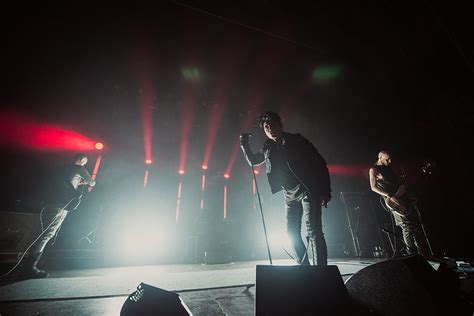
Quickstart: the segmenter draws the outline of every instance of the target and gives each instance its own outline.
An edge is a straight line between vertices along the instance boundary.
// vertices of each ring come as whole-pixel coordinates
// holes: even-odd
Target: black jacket
[[[287,163],[290,170],[294,175],[305,187],[308,192],[314,196],[320,196],[322,195],[331,196],[330,179],[326,161],[317,150],[314,145],[300,134],[294,134],[283,132],[283,142],[282,146],[286,153]],[[242,143],[241,147],[249,165],[254,166],[266,163],[266,172],[272,193],[276,193],[282,190],[282,185],[277,180],[272,173],[272,150],[276,144],[273,140],[268,139],[264,144],[260,152],[254,154],[251,151],[248,143]]]

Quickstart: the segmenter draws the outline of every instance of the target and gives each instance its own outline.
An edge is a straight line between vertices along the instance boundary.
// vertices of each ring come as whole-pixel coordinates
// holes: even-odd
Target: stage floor
[[[166,290],[177,292],[194,315],[254,315],[255,287],[247,287],[255,284],[255,266],[262,264],[268,264],[268,261],[249,261],[224,264],[208,265],[194,264],[143,266],[59,271],[51,271],[48,279],[25,280],[13,282],[0,282],[0,315],[118,315],[123,304],[128,295],[133,292],[141,282]],[[374,260],[330,260],[329,264],[338,266],[344,281],[359,270],[378,261]],[[274,260],[275,265],[294,265],[292,260]]]

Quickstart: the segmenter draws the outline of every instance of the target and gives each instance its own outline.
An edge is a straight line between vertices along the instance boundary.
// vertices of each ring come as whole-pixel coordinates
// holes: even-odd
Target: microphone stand
[[[413,201],[413,206],[417,213],[419,222],[427,244],[430,252],[431,256],[434,257],[434,253],[432,249],[431,244],[430,242],[423,223],[420,211],[416,204],[416,200],[414,203]],[[403,165],[401,165],[402,177],[405,182],[407,181],[407,177],[405,171],[403,167]],[[422,170],[424,173],[426,169],[425,169],[423,166]],[[428,165],[431,166],[431,164]]]
[[[256,191],[259,204],[260,211],[262,220],[263,227],[265,238],[268,255],[269,259],[270,265],[273,265],[272,260],[269,244],[268,239],[265,222],[263,211],[261,203],[261,200],[258,187],[256,178],[255,171],[253,164],[251,164],[252,173],[253,175],[253,179],[255,183]]]
[[[411,249],[409,250],[414,251],[417,249],[414,249],[408,246],[405,242],[400,236],[393,232],[383,228],[380,230],[388,235],[390,235],[402,242],[402,243],[406,248],[407,249]],[[396,257],[396,250],[395,248],[394,254],[392,258]]]

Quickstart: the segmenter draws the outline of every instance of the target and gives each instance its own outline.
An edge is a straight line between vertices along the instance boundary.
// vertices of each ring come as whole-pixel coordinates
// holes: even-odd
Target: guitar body
[[[409,198],[407,194],[406,193],[399,197],[393,196],[389,198],[387,196],[385,199],[385,203],[388,209],[392,212],[393,212],[402,217],[405,217],[409,215],[410,211],[410,205],[416,201],[416,200]]]

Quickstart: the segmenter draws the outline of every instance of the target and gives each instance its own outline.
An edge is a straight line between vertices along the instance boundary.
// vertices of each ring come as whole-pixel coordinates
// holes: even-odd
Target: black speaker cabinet
[[[337,266],[329,266],[325,267],[313,266],[284,266],[258,265],[256,271],[256,294],[255,309],[256,315],[350,315],[350,299]]]
[[[388,316],[402,315],[407,316],[414,315],[470,315],[465,313],[464,308],[457,289],[451,279],[452,274],[448,275],[437,271],[420,255],[388,260],[365,267],[346,281],[346,287],[349,294],[360,310],[364,310],[367,315]]]
[[[181,299],[178,294],[148,285],[149,284],[141,283],[138,286],[136,291],[129,296],[122,306],[120,316],[158,315],[185,316],[192,315],[189,309]]]

